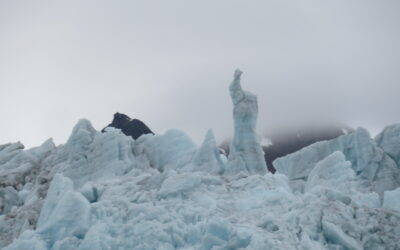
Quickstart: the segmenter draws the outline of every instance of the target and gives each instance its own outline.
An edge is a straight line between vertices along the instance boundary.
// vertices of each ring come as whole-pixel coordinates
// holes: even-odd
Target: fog
[[[88,118],[98,131],[111,122],[113,114],[117,111],[142,120],[156,133],[162,133],[170,128],[180,128],[189,134],[199,144],[207,130],[212,127],[219,141],[232,134],[232,108],[228,88],[235,68],[243,69],[242,87],[258,95],[259,105],[258,133],[262,134],[267,130],[310,123],[345,123],[353,127],[362,126],[376,134],[386,125],[400,121],[398,109],[400,102],[400,1],[377,1],[327,1],[245,1],[229,0],[207,1],[13,1],[0,0],[0,144],[19,141],[29,147],[39,145],[51,136],[57,144],[65,143],[73,127],[80,118]]]

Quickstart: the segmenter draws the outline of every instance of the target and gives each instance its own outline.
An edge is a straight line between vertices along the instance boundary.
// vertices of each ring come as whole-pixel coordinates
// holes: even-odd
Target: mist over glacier
[[[199,146],[183,130],[171,129],[162,134],[146,133],[135,139],[110,126],[102,132],[97,131],[88,119],[82,119],[75,125],[69,138],[65,144],[57,146],[49,139],[40,146],[26,150],[20,142],[0,145],[0,247],[7,250],[30,249],[36,250],[117,249],[343,249],[400,249],[398,238],[400,231],[400,150],[400,123],[389,126],[373,139],[367,130],[362,128],[334,139],[313,144],[273,162],[277,169],[275,174],[268,172],[262,154],[261,145],[256,133],[258,102],[255,95],[242,89],[240,82],[241,71],[236,71],[230,89],[233,106],[233,122],[235,129],[228,158],[218,149],[212,129],[208,132]]]

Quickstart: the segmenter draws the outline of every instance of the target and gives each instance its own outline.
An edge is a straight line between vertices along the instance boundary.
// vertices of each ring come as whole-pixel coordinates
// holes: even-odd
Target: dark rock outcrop
[[[117,128],[121,130],[125,135],[130,136],[134,139],[138,139],[141,135],[146,134],[154,134],[143,122],[137,119],[132,119],[128,116],[124,114],[116,112],[114,115],[113,121],[105,128],[101,131],[104,132],[106,128],[111,127]]]
[[[330,140],[342,135],[353,132],[354,130],[346,126],[337,126],[312,126],[305,128],[299,128],[288,130],[271,132],[266,134],[265,137],[271,141],[271,145],[263,146],[263,150],[265,153],[264,157],[269,171],[273,173],[276,171],[272,163],[276,159],[295,152],[316,142],[326,140]],[[229,154],[229,150],[230,140],[226,140],[219,146],[224,149],[227,155]]]

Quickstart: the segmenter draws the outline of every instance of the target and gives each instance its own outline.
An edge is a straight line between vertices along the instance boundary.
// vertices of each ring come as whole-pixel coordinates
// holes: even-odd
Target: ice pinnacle
[[[264,157],[264,153],[258,139],[256,132],[256,125],[258,113],[258,107],[257,96],[249,92],[242,89],[240,82],[242,71],[237,69],[234,74],[234,78],[229,88],[232,101],[234,106],[233,110],[234,124],[234,135],[230,151],[228,162],[228,166],[226,170],[226,174],[235,174],[241,171],[251,174],[266,174],[267,169]]]

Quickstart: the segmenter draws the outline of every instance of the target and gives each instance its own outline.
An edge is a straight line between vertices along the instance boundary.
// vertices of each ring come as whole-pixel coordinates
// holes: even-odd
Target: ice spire
[[[220,155],[214,135],[213,130],[209,129],[204,139],[202,144],[193,157],[192,162],[195,166],[200,166],[204,171],[206,168],[209,173],[220,174],[224,171],[225,167]]]
[[[240,84],[240,80],[242,72],[241,70],[237,69],[234,74],[234,78],[230,86],[230,94],[234,106],[233,110],[234,124],[234,137],[231,145],[228,164],[226,171],[227,174],[234,174],[243,171],[253,174],[265,174],[267,169],[264,157],[264,153],[258,140],[256,132],[256,126],[258,111],[257,96],[249,92],[243,90]]]

